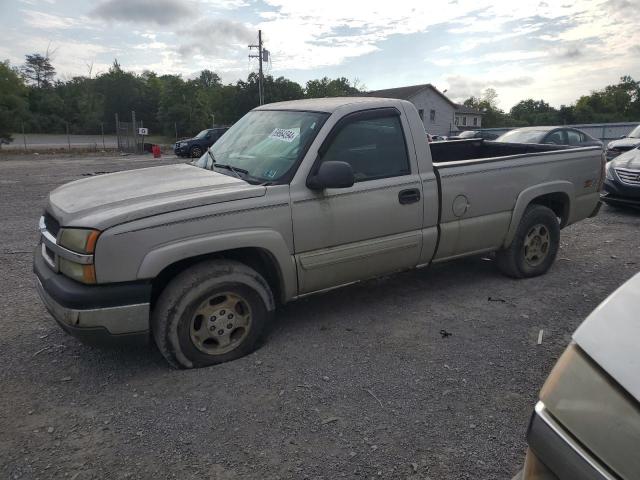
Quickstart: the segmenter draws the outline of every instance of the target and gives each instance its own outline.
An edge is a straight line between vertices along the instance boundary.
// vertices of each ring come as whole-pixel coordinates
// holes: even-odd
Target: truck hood
[[[616,168],[640,169],[640,150],[636,147],[621,154],[610,162]]]
[[[607,144],[607,148],[611,149],[620,147],[625,148],[632,148],[640,144],[640,139],[636,138],[626,137],[621,139],[611,141]]]
[[[47,209],[58,221],[63,226],[91,227],[103,230],[112,226],[141,218],[186,208],[263,196],[267,189],[263,186],[252,185],[240,179],[186,164],[178,164],[112,173],[79,180],[63,185],[50,193]]]
[[[630,279],[613,293],[591,313],[576,331],[573,336],[574,341],[603,369],[637,400],[640,401],[640,347],[640,317],[638,313],[640,306],[640,272]]]

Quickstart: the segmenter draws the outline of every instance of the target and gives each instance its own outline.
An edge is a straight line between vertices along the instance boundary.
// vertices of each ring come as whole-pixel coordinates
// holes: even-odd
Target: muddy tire
[[[519,224],[512,242],[508,248],[498,251],[496,257],[498,267],[503,274],[515,278],[525,278],[537,276],[546,273],[554,262],[559,247],[560,229],[558,218],[552,210],[544,206],[535,204],[527,207]]]
[[[175,277],[166,287],[153,308],[151,320],[152,333],[157,347],[170,365],[176,368],[195,368],[213,365],[236,359],[253,351],[261,338],[274,310],[274,302],[272,293],[263,277],[254,270],[241,263],[227,260],[213,260],[197,264]]]

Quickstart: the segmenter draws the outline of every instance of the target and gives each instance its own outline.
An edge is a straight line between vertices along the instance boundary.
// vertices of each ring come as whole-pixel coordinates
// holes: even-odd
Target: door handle
[[[419,202],[421,197],[420,190],[416,188],[412,189],[408,189],[400,191],[398,195],[398,199],[400,204],[404,205]]]

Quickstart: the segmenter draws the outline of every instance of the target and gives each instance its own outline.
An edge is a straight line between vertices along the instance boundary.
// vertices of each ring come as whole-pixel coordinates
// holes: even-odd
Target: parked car
[[[638,345],[640,338],[640,323],[638,313],[640,306],[640,274],[636,274],[592,312],[573,335],[572,341],[558,361],[541,390],[527,433],[528,448],[523,470],[516,478],[523,480],[611,480],[640,478],[640,456],[638,452],[640,441],[640,352]]]
[[[448,137],[441,135],[430,135],[431,137],[431,141],[434,142],[438,142],[447,141]]]
[[[480,130],[476,131],[477,130],[467,130],[469,131],[464,131],[454,136],[449,136],[447,140],[459,140],[466,139],[481,138],[487,140],[494,140],[500,136],[494,133]]]
[[[620,137],[620,139],[611,141],[607,144],[606,151],[607,160],[611,160],[624,152],[640,146],[640,124],[628,134]]]
[[[96,176],[66,184],[51,192],[40,224],[41,243],[33,258],[37,289],[45,305],[64,330],[85,340],[152,337],[170,365],[185,368],[206,366],[238,358],[254,349],[277,305],[308,295],[373,277],[484,252],[497,252],[497,265],[504,274],[518,279],[544,274],[555,260],[562,228],[598,213],[600,186],[604,176],[604,156],[599,148],[585,149],[577,154],[564,146],[504,144],[479,140],[428,143],[416,108],[408,101],[366,97],[297,100],[261,106],[248,113],[199,159],[191,163],[155,167]]]
[[[515,129],[505,133],[494,141],[501,142],[529,143],[540,144],[546,144],[567,145],[579,147],[590,146],[603,146],[602,142],[575,128],[565,127],[541,127],[527,127]]]
[[[601,200],[610,205],[619,206],[628,206],[640,208],[640,146],[622,154],[610,161],[607,165],[603,192],[601,194]]]
[[[207,129],[203,130],[194,137],[189,139],[183,139],[175,143],[174,148],[175,155],[182,157],[187,157],[198,158],[202,156],[206,150],[214,144],[229,128],[227,127],[219,127],[217,128]]]

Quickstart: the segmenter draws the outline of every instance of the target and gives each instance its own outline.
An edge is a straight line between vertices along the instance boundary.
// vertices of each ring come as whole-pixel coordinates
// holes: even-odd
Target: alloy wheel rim
[[[530,265],[535,267],[543,263],[547,257],[551,243],[551,239],[549,230],[545,225],[537,224],[531,228],[525,237],[524,244],[524,257],[526,262]]]
[[[241,344],[248,334],[251,326],[251,310],[247,301],[238,294],[230,292],[223,292],[210,296],[200,304],[194,313],[190,322],[190,336],[191,340],[198,350],[208,355],[220,355],[231,351]]]

